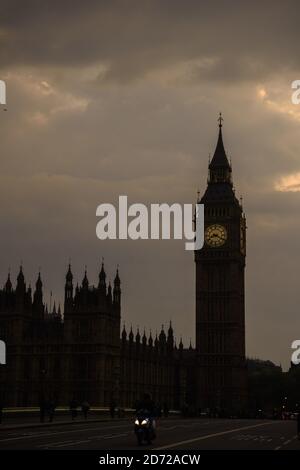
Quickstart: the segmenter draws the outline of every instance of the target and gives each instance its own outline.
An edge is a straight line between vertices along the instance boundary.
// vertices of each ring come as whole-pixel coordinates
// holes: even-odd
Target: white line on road
[[[130,433],[124,433],[120,434],[116,434],[104,437],[104,439],[110,439],[120,437],[126,436]]]
[[[116,434],[99,436],[91,436],[91,438],[87,440],[75,441],[68,441],[58,442],[50,444],[45,444],[37,446],[39,448],[43,448],[47,449],[51,447],[52,448],[56,448],[72,446],[79,444],[92,442],[90,441],[94,440],[103,439],[111,439],[126,436],[130,433],[124,433],[120,434]]]
[[[97,431],[97,427],[92,427],[94,428],[84,428],[74,429],[70,430],[70,429],[63,431],[48,433],[39,433],[27,435],[24,435],[10,438],[0,439],[0,444],[3,442],[33,438],[40,438],[52,436],[77,432],[89,431],[93,431],[93,430]],[[124,427],[128,427],[130,425],[128,424],[124,425],[116,426],[105,427],[105,429],[111,429]]]
[[[287,445],[297,438],[297,435],[294,436],[290,439],[286,440],[284,443],[279,446],[278,446],[273,450],[276,450],[274,451],[279,450],[286,445]]]
[[[53,447],[53,448],[57,448],[69,446],[80,445],[78,444],[88,443],[91,441],[89,440],[81,440],[83,441],[78,441],[72,442],[68,444],[62,444],[54,446]]]
[[[69,429],[64,431],[50,432],[46,432],[42,433],[38,432],[32,432],[28,433],[18,436],[8,438],[0,439],[0,444],[3,442],[33,438],[40,438],[59,435],[64,434],[74,433],[84,431],[91,431],[96,430],[100,427],[97,423],[93,428],[82,427],[74,429]],[[108,430],[112,429],[125,428],[129,426],[132,427],[131,423],[127,423],[125,424],[116,425],[108,426],[104,425],[102,429]],[[195,424],[191,420],[190,424],[181,425],[187,427],[191,427]],[[160,427],[160,429],[168,429],[164,425],[165,421]],[[200,424],[209,424],[209,421]],[[76,424],[73,425],[76,426]]]
[[[159,450],[168,449],[195,442],[211,438],[229,434],[232,433],[244,430],[251,429],[268,425],[274,424],[274,422],[270,422],[266,423],[262,423],[258,424],[234,429],[220,432],[203,436],[199,436],[195,438],[182,441],[155,448],[152,450]]]
[[[72,442],[74,441],[71,440],[67,441],[61,441],[53,443],[47,444],[44,443],[44,444],[36,446],[36,448],[48,448],[53,447],[59,444],[67,444]]]

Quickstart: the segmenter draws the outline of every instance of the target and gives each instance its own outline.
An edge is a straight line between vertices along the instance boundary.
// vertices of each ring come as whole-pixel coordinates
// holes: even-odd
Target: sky
[[[224,144],[233,166],[233,177],[237,195],[241,195],[247,219],[246,316],[247,356],[271,360],[288,368],[292,341],[300,338],[299,294],[300,278],[300,217],[300,105],[291,104],[291,81],[300,79],[299,24],[300,4],[296,1],[201,1],[184,0],[64,1],[0,0],[0,78],[7,84],[7,112],[0,108],[0,231],[1,235],[0,282],[4,284],[9,268],[14,282],[22,261],[26,282],[34,285],[40,268],[44,286],[45,300],[48,304],[51,290],[57,303],[63,301],[64,278],[70,258],[75,281],[81,282],[86,264],[90,284],[96,283],[103,256],[108,278],[113,280],[118,264],[122,283],[122,322],[154,333],[171,320],[178,340],[182,334],[184,344],[195,343],[195,271],[193,253],[184,250],[184,241],[139,241],[119,240],[101,241],[96,238],[96,207],[103,202],[117,203],[118,195],[127,195],[130,203],[195,203],[198,189],[202,194],[206,186],[208,158],[216,146],[218,113],[222,110]]]

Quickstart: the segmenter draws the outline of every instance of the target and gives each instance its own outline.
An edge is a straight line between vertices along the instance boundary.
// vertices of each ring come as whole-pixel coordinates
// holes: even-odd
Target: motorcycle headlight
[[[135,425],[139,425],[139,420],[137,418],[135,421]]]
[[[148,424],[148,420],[146,419],[144,419],[141,424],[143,425],[147,425]]]

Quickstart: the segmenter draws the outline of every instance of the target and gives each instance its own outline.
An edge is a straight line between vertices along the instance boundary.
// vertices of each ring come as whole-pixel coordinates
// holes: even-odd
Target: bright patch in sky
[[[289,175],[287,175],[283,177],[278,181],[277,181],[275,185],[275,189],[278,191],[285,192],[296,192],[300,191],[300,172]]]

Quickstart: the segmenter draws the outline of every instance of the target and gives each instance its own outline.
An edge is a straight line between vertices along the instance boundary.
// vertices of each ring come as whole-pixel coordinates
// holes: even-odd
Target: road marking
[[[90,431],[94,430],[97,431],[98,427],[94,426],[96,427],[90,428],[84,428],[74,429],[56,432],[48,433],[39,433],[27,435],[24,435],[10,438],[0,439],[0,443],[10,441],[23,439],[34,438],[40,438],[58,435],[65,434],[73,433],[75,432]],[[124,427],[128,427],[130,425],[128,424],[125,425],[115,426],[106,427],[106,429],[111,429]]]
[[[74,442],[73,440],[70,440],[66,441],[58,441],[53,443],[47,444],[41,444],[35,447],[38,448],[45,448],[54,447],[58,445],[67,445]],[[103,435],[91,436],[89,437],[89,441],[93,440],[97,440],[109,438],[116,436],[116,435],[109,434],[105,434]]]
[[[176,429],[180,427],[184,427],[179,425],[178,426],[174,425],[176,426],[166,427],[161,427],[160,430],[167,430],[167,431]]]
[[[123,433],[121,434],[106,435],[100,436],[94,436],[96,437],[91,436],[91,438],[87,440],[75,441],[66,441],[53,443],[48,445],[46,444],[40,445],[36,447],[40,448],[44,448],[47,449],[51,447],[52,449],[55,448],[65,447],[77,445],[77,444],[88,443],[92,441],[92,440],[103,439],[111,439],[126,436],[130,433]]]
[[[249,429],[251,429],[268,425],[274,424],[274,422],[269,422],[267,423],[262,423],[254,425],[248,426],[243,427],[225,431],[207,435],[203,436],[199,436],[195,438],[177,442],[168,445],[155,448],[152,450],[160,450],[173,448],[182,445],[188,444],[199,441],[211,438],[229,434],[232,433]]]
[[[0,445],[2,441],[3,442],[26,439],[31,438],[40,438],[58,435],[84,431],[91,431],[96,430],[103,424],[104,424],[103,429],[107,430],[111,429],[131,427],[131,423],[124,424],[118,425],[107,426],[103,423],[95,423],[94,427],[90,428],[82,427],[74,429],[69,429],[64,431],[50,432],[44,432],[42,433],[37,431],[35,432],[33,431],[29,433],[23,434],[21,436],[17,436],[3,439],[0,438]],[[191,427],[195,424],[193,420],[189,423],[181,426]],[[164,427],[165,422],[163,422],[159,429],[166,429],[165,425]],[[201,425],[206,424],[204,425],[211,423],[208,421],[201,423]],[[76,426],[76,424],[73,425]]]
[[[88,443],[91,441],[89,440],[81,440],[83,441],[78,441],[72,442],[68,444],[62,444],[51,447],[53,448],[57,448],[69,446],[80,445],[78,444]]]
[[[74,441],[70,440],[68,441],[61,441],[53,443],[47,444],[44,443],[44,444],[36,446],[36,448],[49,448],[57,446],[55,445],[63,444],[67,444],[72,442]]]
[[[290,443],[294,440],[297,439],[298,436],[296,435],[294,436],[290,439],[289,439],[279,446],[278,446],[274,449],[275,451],[280,449],[286,445]]]
[[[123,433],[121,434],[116,434],[105,437],[103,438],[106,439],[111,439],[113,438],[126,436],[130,433]]]
[[[180,428],[190,428],[195,427],[195,423],[191,423],[193,424],[179,424],[171,426],[159,426],[158,429],[161,430],[172,430]],[[201,423],[201,425],[207,424],[209,423]]]

